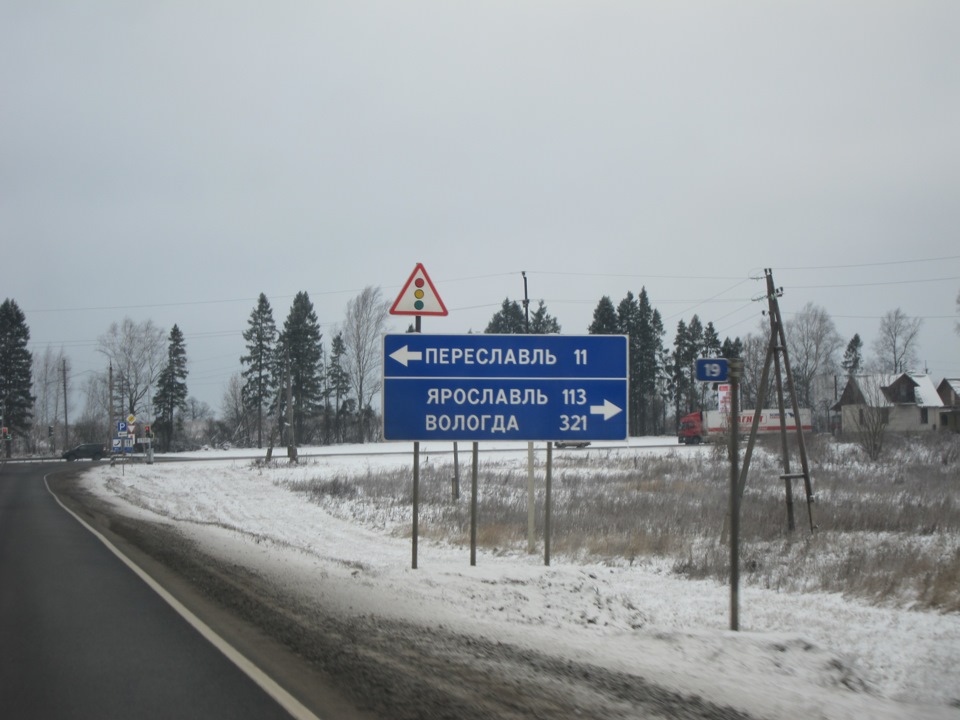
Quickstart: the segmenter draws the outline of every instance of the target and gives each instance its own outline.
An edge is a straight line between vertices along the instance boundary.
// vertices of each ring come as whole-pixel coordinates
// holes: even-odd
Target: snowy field
[[[114,501],[120,512],[176,524],[184,534],[223,559],[247,565],[291,591],[342,612],[381,615],[471,633],[642,676],[671,689],[702,696],[766,718],[857,719],[960,718],[960,615],[875,607],[829,594],[787,594],[747,587],[740,590],[740,632],[729,631],[730,591],[724,584],[678,578],[667,563],[583,564],[555,554],[547,568],[541,554],[478,551],[477,566],[469,565],[469,549],[420,539],[417,570],[411,569],[412,541],[397,532],[397,521],[376,516],[353,518],[349,509],[324,508],[289,488],[291,483],[321,477],[413,466],[411,443],[299,450],[303,465],[289,465],[284,457],[270,467],[257,466],[250,451],[212,451],[181,456],[207,462],[101,465],[83,475],[83,482],[100,496]],[[526,445],[481,446],[480,462],[511,462],[526,468]],[[469,470],[469,445],[461,443],[460,466]],[[665,452],[653,447],[639,447],[637,452]],[[703,448],[684,448],[683,452],[704,452]],[[420,446],[427,457],[434,448]]]

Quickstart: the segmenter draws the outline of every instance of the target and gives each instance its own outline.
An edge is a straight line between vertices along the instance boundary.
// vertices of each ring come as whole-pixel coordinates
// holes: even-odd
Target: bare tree
[[[370,406],[373,398],[381,390],[381,337],[389,317],[389,303],[383,300],[380,289],[369,286],[347,304],[345,322],[342,329],[342,334],[346,350],[346,369],[350,379],[350,383],[356,394],[358,412],[362,418]]]
[[[744,371],[741,383],[742,398],[745,408],[757,408],[757,403],[760,393],[760,382],[767,351],[769,346],[769,328],[766,328],[766,336],[761,332],[748,334],[742,341],[741,358],[744,364]],[[768,404],[772,395],[769,390],[770,381],[765,395]]]
[[[819,407],[828,408],[832,399],[833,377],[838,368],[837,354],[843,345],[843,340],[826,310],[809,302],[784,326],[791,368],[798,401],[801,407],[815,409]],[[829,417],[821,417],[817,417],[827,425]]]
[[[245,444],[249,445],[251,441],[250,423],[244,399],[243,388],[243,382],[239,373],[234,373],[229,379],[221,401],[221,416],[227,437],[231,442],[236,443],[242,439]]]
[[[62,379],[62,371],[64,359],[62,350],[56,353],[48,346],[42,354],[34,353],[32,374],[34,402],[33,416],[34,420],[31,430],[32,437],[31,443],[34,448],[39,448],[43,442],[49,442],[51,453],[55,450],[54,442],[55,434],[49,432],[49,428],[58,427],[63,394]]]
[[[97,350],[106,356],[110,362],[114,372],[114,393],[122,399],[122,412],[133,414],[150,409],[144,406],[151,398],[151,389],[168,357],[164,331],[154,325],[150,319],[137,324],[129,318],[125,318],[122,323],[113,323],[107,333],[99,337]]]
[[[890,377],[880,373],[874,373],[855,377],[860,403],[856,410],[856,416],[851,420],[858,444],[872,461],[876,461],[882,453],[889,417],[889,404],[882,389]]]
[[[881,320],[878,336],[874,343],[874,350],[881,367],[886,372],[904,372],[917,363],[917,339],[922,320],[918,318],[910,318],[898,308],[886,313]]]
[[[958,292],[956,303],[957,314],[960,315],[960,292]],[[955,322],[955,330],[959,336],[960,334],[960,321]]]

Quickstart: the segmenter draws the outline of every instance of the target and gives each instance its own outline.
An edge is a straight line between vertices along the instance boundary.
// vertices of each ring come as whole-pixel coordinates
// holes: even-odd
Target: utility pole
[[[766,397],[766,388],[771,362],[775,367],[775,377],[781,426],[781,439],[783,471],[780,476],[785,484],[789,531],[794,529],[792,490],[792,480],[803,479],[807,502],[809,525],[812,533],[816,528],[811,514],[814,498],[798,401],[788,356],[786,339],[778,299],[782,294],[782,288],[775,288],[771,269],[765,269],[766,293],[771,330],[769,343],[757,399],[758,408],[755,413],[739,480],[739,495],[743,494],[760,418],[759,410],[763,408]],[[785,377],[796,427],[798,453],[800,457],[801,473],[791,472],[786,431],[786,422],[783,381]],[[781,374],[781,355],[783,365]]]
[[[69,432],[68,409],[67,367],[65,356],[62,360],[62,373],[64,398],[63,402],[64,414],[64,449],[69,448]]]
[[[112,437],[112,429],[114,418],[114,408],[113,404],[114,400],[114,388],[112,360],[109,365],[108,386],[108,392],[109,396],[108,403],[108,417],[107,428],[108,436],[107,440],[110,444]]]

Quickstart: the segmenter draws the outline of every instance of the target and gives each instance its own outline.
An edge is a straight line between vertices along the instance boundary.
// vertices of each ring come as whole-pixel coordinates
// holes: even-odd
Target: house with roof
[[[897,374],[880,374],[850,376],[839,400],[832,409],[840,414],[840,433],[854,433],[862,430],[877,417],[876,413],[878,409],[886,430],[896,432],[921,432],[934,431],[944,427],[944,402],[929,375],[918,373],[905,372]]]
[[[940,413],[940,427],[956,432],[960,432],[960,378],[946,378],[941,381],[937,388],[938,395],[943,403],[943,408]]]

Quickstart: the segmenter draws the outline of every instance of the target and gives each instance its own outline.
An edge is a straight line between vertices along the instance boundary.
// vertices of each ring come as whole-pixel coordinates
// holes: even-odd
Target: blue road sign
[[[720,382],[728,380],[728,360],[724,358],[702,358],[696,360],[696,376],[698,381],[709,382]]]
[[[549,335],[437,335],[407,334],[384,336],[383,420],[385,440],[526,440],[622,440],[627,438],[628,356],[626,336],[605,335],[573,336]]]

